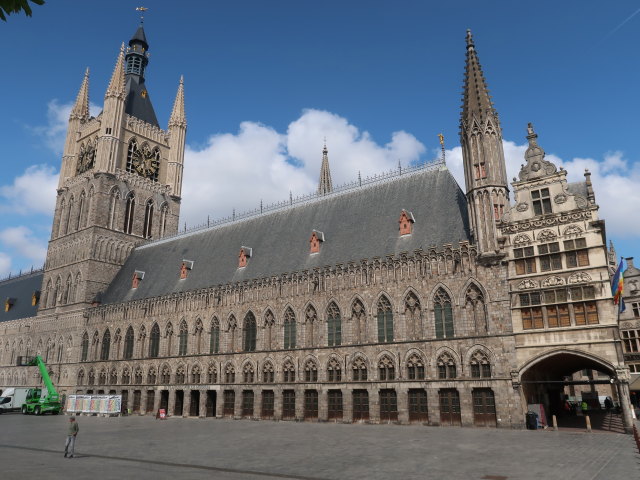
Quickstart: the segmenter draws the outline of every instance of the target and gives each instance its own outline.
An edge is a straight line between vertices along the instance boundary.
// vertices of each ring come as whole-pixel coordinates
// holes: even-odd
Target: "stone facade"
[[[107,94],[102,118],[87,119],[88,77],[83,84],[71,119],[63,169],[38,316],[1,323],[0,386],[38,384],[31,368],[14,366],[17,355],[42,354],[61,393],[122,393],[125,407],[142,414],[165,408],[170,415],[221,416],[351,422],[360,421],[522,427],[529,404],[542,404],[553,414],[559,398],[552,384],[586,367],[604,372],[619,386],[620,399],[628,399],[628,378],[617,337],[617,321],[607,286],[609,278],[603,223],[598,219],[594,193],[588,175],[584,184],[567,185],[565,172],[546,161],[530,126],[526,166],[513,184],[516,204],[510,207],[499,121],[488,94],[471,34],[467,35],[467,64],[461,132],[465,164],[466,194],[471,240],[368,258],[355,257],[314,269],[307,268],[187,290],[172,290],[155,296],[101,304],[100,293],[110,285],[136,247],[177,231],[185,132],[184,95],[181,82],[167,132],[124,113],[124,51],[120,56]],[[159,152],[159,171],[154,178],[132,167],[131,139]],[[70,167],[88,141],[97,144],[95,164],[85,170]],[[176,282],[190,275],[187,259],[175,267]],[[133,293],[145,276],[137,270],[130,282]],[[137,205],[132,216],[127,197],[134,191]],[[145,207],[150,200],[154,206],[152,228]],[[397,217],[413,220],[413,213],[398,209]],[[323,198],[334,195],[324,179]],[[417,234],[406,225],[398,236]],[[322,168],[330,175],[325,148]],[[171,249],[171,239],[158,242]]]

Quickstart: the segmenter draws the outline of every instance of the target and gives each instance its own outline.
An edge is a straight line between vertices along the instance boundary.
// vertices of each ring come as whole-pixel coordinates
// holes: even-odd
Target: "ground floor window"
[[[397,402],[397,395],[395,389],[383,389],[379,391],[380,409],[380,421],[397,421],[398,417]]]
[[[422,389],[410,389],[408,393],[409,421],[413,421],[424,422],[428,421],[427,396],[426,391]]]
[[[145,407],[146,412],[152,412],[154,411],[155,391],[153,390],[149,390],[147,391],[146,400],[146,409]]]
[[[494,392],[490,389],[486,388],[474,389],[472,393],[473,402],[474,424],[477,426],[489,426],[496,427],[496,416]]]
[[[225,390],[223,394],[223,415],[228,416],[233,416],[235,413],[235,390]]]
[[[274,415],[274,391],[270,390],[263,390],[262,395],[262,399],[261,414],[262,418],[272,418]]]
[[[242,417],[252,417],[254,412],[254,392],[251,390],[244,390],[242,393]]]
[[[352,396],[353,400],[353,421],[362,420],[369,420],[369,398],[367,390],[359,390],[353,390]]]
[[[461,425],[461,420],[460,401],[459,392],[455,389],[441,389],[439,392],[440,420],[442,425]]]
[[[328,419],[330,420],[343,418],[343,396],[341,390],[329,390],[328,395]]]
[[[295,418],[295,390],[284,390],[283,393],[282,418],[285,419],[291,419]]]
[[[313,389],[314,390],[305,390],[304,397],[305,401],[304,406],[304,419],[318,419],[318,394],[317,390]]]

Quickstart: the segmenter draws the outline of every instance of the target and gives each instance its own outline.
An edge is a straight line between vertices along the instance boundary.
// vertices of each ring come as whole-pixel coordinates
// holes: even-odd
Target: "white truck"
[[[26,400],[28,388],[7,388],[0,397],[0,414],[7,412],[15,411],[19,411]]]

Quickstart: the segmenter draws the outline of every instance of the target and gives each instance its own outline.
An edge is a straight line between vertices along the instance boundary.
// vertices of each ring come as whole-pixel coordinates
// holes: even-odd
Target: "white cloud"
[[[185,154],[185,166],[181,222],[190,225],[206,222],[208,214],[213,219],[230,216],[234,207],[238,213],[258,208],[261,200],[266,204],[287,199],[290,191],[296,196],[313,192],[317,187],[322,157],[323,138],[327,138],[333,186],[357,179],[359,170],[365,176],[395,168],[399,160],[404,165],[418,160],[426,148],[413,136],[405,132],[393,132],[390,143],[378,145],[367,132],[362,132],[344,118],[330,112],[306,109],[299,118],[289,124],[286,134],[279,133],[270,127],[255,122],[243,122],[237,134],[221,134],[211,137],[204,148],[199,150],[188,148]]]
[[[46,165],[34,165],[27,168],[24,173],[13,180],[13,184],[9,185],[0,186],[0,196],[4,201],[0,208],[0,212],[7,212],[23,214],[23,215],[37,213],[52,215],[55,206],[56,190],[58,179],[58,174],[53,167]]]
[[[617,151],[606,153],[601,161],[593,158],[574,158],[566,161],[553,154],[547,154],[545,159],[552,162],[558,167],[563,167],[567,172],[567,178],[569,182],[585,182],[584,169],[589,169],[597,203],[600,207],[599,216],[605,219],[609,236],[628,238],[633,237],[640,237],[640,224],[637,210],[640,203],[640,162],[632,163],[623,157],[622,152]],[[528,144],[518,145],[510,141],[504,141],[503,145],[509,182],[518,175],[521,165],[525,163],[524,156]],[[465,189],[461,146],[447,151],[447,165],[463,190]]]
[[[32,232],[28,227],[22,226],[10,227],[0,231],[0,242],[6,247],[8,247],[21,256],[33,261],[34,265],[39,265],[43,264],[45,259],[47,250],[46,246],[46,242],[34,237]]]
[[[0,252],[0,278],[4,278],[9,275],[10,272],[11,274],[11,257],[3,252]]]
[[[58,99],[53,99],[47,103],[47,124],[45,125],[30,127],[33,132],[41,137],[46,147],[53,151],[57,155],[62,155],[67,131],[69,116],[75,102],[60,103]],[[90,114],[95,116],[101,111],[101,107],[90,103]]]

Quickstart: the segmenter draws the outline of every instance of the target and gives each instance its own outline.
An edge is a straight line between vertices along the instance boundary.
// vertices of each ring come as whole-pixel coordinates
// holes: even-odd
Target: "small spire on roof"
[[[473,48],[474,46],[471,30],[469,29],[467,29],[466,34],[466,40],[467,48]]]
[[[178,89],[169,121],[169,127],[175,126],[186,127],[187,123],[186,119],[184,103],[184,79],[182,75],[181,75]]]
[[[323,195],[331,193],[333,189],[332,184],[330,171],[328,157],[328,152],[326,144],[326,138],[325,136],[324,144],[322,152],[322,162],[320,175],[320,179],[318,189],[318,194]]]

